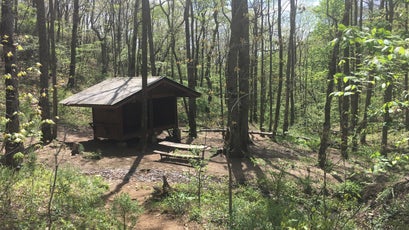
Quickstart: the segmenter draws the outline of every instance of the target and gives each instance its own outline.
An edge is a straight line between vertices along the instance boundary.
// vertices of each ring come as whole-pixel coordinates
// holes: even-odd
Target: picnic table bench
[[[154,153],[159,154],[161,158],[161,160],[165,158],[166,159],[174,158],[175,159],[182,159],[186,160],[193,159],[197,159],[195,160],[201,159],[201,156],[194,155],[188,154],[177,154],[169,152],[160,151],[158,150],[154,150]]]
[[[170,147],[175,149],[186,150],[193,153],[198,152],[202,152],[202,151],[210,149],[210,147],[203,145],[196,145],[190,144],[176,143],[168,141],[161,141],[163,142],[159,142],[159,145]],[[154,150],[153,152],[159,154],[161,158],[161,160],[163,159],[167,159],[171,158],[176,159],[181,159],[185,160],[194,159],[198,160],[199,159],[203,159],[203,156],[191,154],[182,154],[171,152],[167,152],[158,150]]]

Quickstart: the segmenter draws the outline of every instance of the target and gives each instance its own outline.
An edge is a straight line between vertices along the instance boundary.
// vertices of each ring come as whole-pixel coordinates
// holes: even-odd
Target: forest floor
[[[124,192],[128,193],[132,199],[136,200],[142,205],[151,198],[154,186],[162,185],[162,175],[166,176],[171,187],[177,183],[184,183],[188,181],[188,174],[193,174],[195,169],[188,162],[161,160],[159,154],[154,154],[152,150],[162,148],[157,144],[148,145],[145,154],[141,154],[140,146],[132,143],[118,143],[110,141],[94,141],[91,128],[74,129],[60,128],[58,141],[66,143],[58,154],[59,164],[66,167],[73,167],[88,175],[100,175],[109,183],[110,190],[105,197],[111,202],[116,194]],[[279,170],[285,167],[287,175],[296,179],[303,179],[309,175],[312,181],[319,185],[323,178],[323,171],[316,166],[317,154],[311,151],[300,149],[296,150],[292,147],[272,142],[269,138],[258,135],[253,135],[250,151],[255,159],[261,159],[264,164],[256,164],[249,159],[232,159],[232,170],[236,181],[240,182],[252,180],[260,176],[268,174],[269,170]],[[198,138],[191,143],[209,146],[213,149],[205,152],[205,158],[209,160],[206,166],[205,173],[218,178],[227,178],[228,171],[225,157],[220,155],[214,156],[216,150],[222,147],[223,141],[221,133],[213,132],[200,132]],[[168,214],[161,213],[156,210],[146,210],[139,218],[136,229],[156,230],[165,229],[169,230],[186,229],[201,229],[200,225],[182,218],[176,218]],[[350,161],[343,163],[336,151],[330,149],[330,157],[335,166],[332,173],[328,175],[328,181],[336,183],[343,179],[339,175],[343,175],[347,170],[349,175],[355,170],[368,166],[355,164],[351,165]],[[58,151],[59,146],[51,144],[41,150],[38,156],[39,161],[53,167],[54,163],[53,154]],[[71,155],[71,143],[79,143],[84,147],[83,154]],[[101,159],[91,159],[84,156],[93,152],[101,152]],[[187,137],[182,137],[182,142],[188,142]]]

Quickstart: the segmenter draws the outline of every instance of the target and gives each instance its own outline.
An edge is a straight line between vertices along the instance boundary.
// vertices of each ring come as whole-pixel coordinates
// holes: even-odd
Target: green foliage
[[[112,213],[122,221],[122,225],[124,230],[128,228],[133,229],[136,223],[138,217],[142,211],[142,209],[139,205],[137,201],[132,201],[128,193],[121,193],[114,198],[112,206]]]
[[[5,229],[43,229],[48,226],[47,219],[47,206],[50,194],[50,179],[52,175],[51,171],[39,165],[32,167],[26,165],[18,173],[8,168],[0,166],[0,182],[2,186],[0,188],[0,218],[2,225]],[[82,229],[86,228],[97,229],[109,229],[116,224],[117,220],[111,217],[105,208],[100,196],[106,191],[108,187],[100,177],[94,177],[81,175],[74,169],[59,169],[55,194],[55,198],[51,208],[52,211],[53,229]]]
[[[370,156],[373,160],[373,165],[371,169],[368,171],[370,172],[376,175],[376,174],[394,172],[393,170],[398,170],[398,171],[403,173],[408,170],[409,170],[409,157],[405,152],[404,154],[400,153],[392,153],[387,156],[382,155],[380,152],[375,152]]]
[[[337,186],[336,187],[334,192],[338,198],[344,201],[356,201],[360,200],[361,196],[362,186],[358,184],[355,182],[348,180],[345,181]]]
[[[163,203],[163,207],[166,212],[177,215],[181,215],[185,214],[190,207],[190,202],[194,200],[195,198],[193,195],[182,191],[178,191],[176,192],[172,192],[169,196],[164,199]]]
[[[258,181],[257,186],[250,184],[243,186],[235,186],[233,190],[233,213],[232,226],[229,227],[227,181],[210,181],[203,187],[201,211],[195,205],[195,185],[190,182],[184,185],[178,184],[170,196],[160,202],[163,211],[177,215],[187,214],[191,220],[202,221],[208,229],[223,229],[227,228],[234,229],[356,229],[355,222],[351,219],[359,209],[358,200],[360,193],[360,186],[352,182],[348,182],[336,188],[335,197],[325,196],[320,193],[313,192],[306,194],[298,192],[304,187],[303,183],[298,184],[288,178],[286,171],[281,170],[276,172],[270,172],[269,176]],[[304,178],[308,183],[312,183],[310,178]]]
[[[406,229],[409,223],[409,219],[407,214],[409,211],[409,194],[403,195],[403,191],[407,190],[408,187],[407,182],[402,182],[404,183],[397,184],[398,186],[386,188],[377,198],[377,202],[382,203],[380,210],[377,210],[377,214],[370,223],[370,227],[374,229]]]
[[[96,151],[94,152],[81,152],[83,153],[83,157],[87,159],[98,160],[102,159],[102,152],[100,151]]]
[[[63,106],[61,105],[57,108],[59,109],[59,113],[63,115],[60,118],[60,122],[69,126],[74,127],[88,127],[89,123],[92,119],[92,110],[89,108],[83,107],[79,107]],[[59,93],[59,98],[65,98],[69,96],[71,94],[67,91],[64,91],[60,90]]]
[[[18,2],[18,14],[23,16],[23,20],[19,20],[18,26],[17,28],[20,33],[25,34],[35,34],[36,22],[36,15],[35,8],[30,6],[30,4],[25,2]]]

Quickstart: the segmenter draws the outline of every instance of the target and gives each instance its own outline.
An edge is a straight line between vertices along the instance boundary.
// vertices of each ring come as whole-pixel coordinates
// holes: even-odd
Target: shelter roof
[[[71,106],[82,106],[86,107],[101,106],[114,106],[122,103],[131,97],[140,95],[142,91],[142,77],[117,77],[107,79],[67,98],[59,102],[61,104]],[[201,94],[177,82],[165,77],[149,77],[147,80],[147,93],[151,96],[155,94],[159,95],[166,93],[178,97],[199,97]]]

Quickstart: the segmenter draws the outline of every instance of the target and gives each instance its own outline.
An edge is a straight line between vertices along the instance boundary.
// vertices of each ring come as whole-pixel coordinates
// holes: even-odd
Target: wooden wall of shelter
[[[92,121],[91,125],[94,131],[94,138],[104,138],[116,140],[126,140],[142,136],[141,123],[142,100],[141,95],[141,78],[113,78],[104,81],[83,91],[73,95],[59,103],[69,106],[83,106],[92,108]],[[148,101],[148,133],[153,134],[169,129],[178,129],[177,97],[197,97],[201,94],[170,79],[163,77],[154,77],[148,79],[148,85],[146,93]]]

